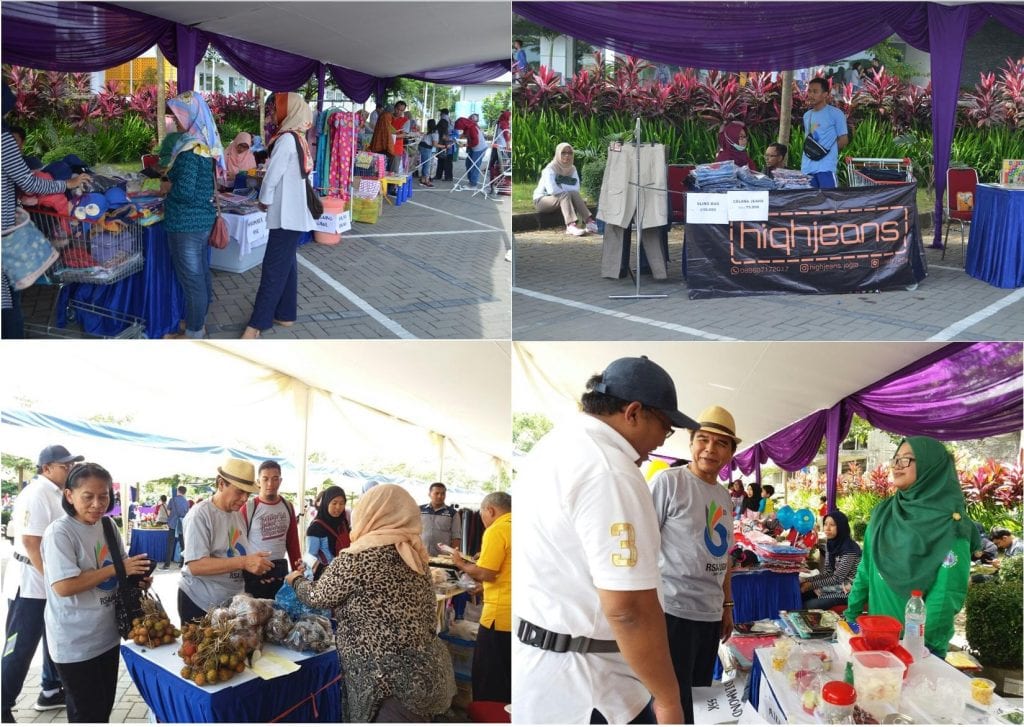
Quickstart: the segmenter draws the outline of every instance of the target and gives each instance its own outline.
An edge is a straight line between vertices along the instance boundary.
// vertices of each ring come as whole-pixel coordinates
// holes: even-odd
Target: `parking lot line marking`
[[[497,230],[505,232],[504,228],[493,226],[468,217],[455,214],[442,209],[416,202],[412,200],[408,200],[405,204],[410,204],[416,206],[435,212],[451,216],[464,221],[483,226],[491,230]]]
[[[683,333],[710,340],[733,341],[737,339],[731,337],[719,335],[677,324],[634,315],[579,302],[513,286],[512,292],[517,293],[540,300],[559,304],[598,314],[622,319],[628,321]]]
[[[950,340],[959,333],[990,317],[1005,307],[1024,299],[1024,288],[1021,288],[999,300],[949,326],[930,337],[927,341],[943,341]]]
[[[386,316],[339,282],[301,255],[297,255],[298,263],[309,270],[325,283],[398,337],[404,339],[415,339],[418,338],[396,322]]]
[[[343,233],[344,237],[352,238],[357,237],[363,239],[394,238],[395,237],[424,237],[442,235],[476,234],[476,235],[485,234],[489,232],[503,233],[506,231],[496,228],[492,228],[489,230],[459,230],[439,231],[417,232],[391,233],[370,233],[366,234],[354,233]]]

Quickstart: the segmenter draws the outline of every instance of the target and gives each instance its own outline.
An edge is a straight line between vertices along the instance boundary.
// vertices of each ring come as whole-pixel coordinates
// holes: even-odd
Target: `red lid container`
[[[822,686],[821,694],[823,702],[836,706],[849,706],[855,704],[856,700],[856,691],[853,686],[843,681],[829,681]]]
[[[898,619],[884,615],[862,615],[855,620],[860,628],[860,635],[871,649],[884,650],[898,643],[902,625]]]

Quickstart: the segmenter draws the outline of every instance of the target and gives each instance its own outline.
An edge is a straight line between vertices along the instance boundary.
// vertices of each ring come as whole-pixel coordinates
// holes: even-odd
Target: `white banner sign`
[[[744,711],[742,695],[744,682],[729,680],[722,683],[708,687],[692,687],[694,714],[693,724],[713,724],[734,723],[740,718]]]
[[[765,191],[730,191],[726,193],[728,208],[728,221],[768,221],[769,192]]]
[[[721,194],[689,193],[686,196],[686,224],[727,224],[729,220],[729,215],[726,196]]]

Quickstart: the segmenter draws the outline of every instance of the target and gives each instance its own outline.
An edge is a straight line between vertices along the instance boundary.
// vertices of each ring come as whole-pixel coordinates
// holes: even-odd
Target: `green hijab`
[[[876,506],[871,517],[871,544],[874,560],[884,581],[900,596],[909,598],[911,591],[917,589],[927,592],[934,583],[940,568],[958,537],[970,540],[973,523],[967,515],[965,502],[952,457],[941,442],[928,437],[909,437],[904,440],[911,448],[916,461],[916,481],[907,489],[896,493]]]

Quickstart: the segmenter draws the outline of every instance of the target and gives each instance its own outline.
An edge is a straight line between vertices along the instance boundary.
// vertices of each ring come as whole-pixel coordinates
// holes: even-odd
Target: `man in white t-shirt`
[[[2,666],[2,722],[15,722],[12,711],[20,694],[33,657],[41,638],[43,643],[43,658],[41,691],[33,708],[40,712],[65,707],[64,691],[47,647],[44,628],[44,616],[46,597],[41,549],[42,537],[47,527],[65,514],[60,504],[67,475],[73,464],[83,460],[84,456],[74,456],[62,445],[52,445],[43,449],[37,460],[37,476],[15,499],[9,526],[14,540],[14,557],[7,567],[3,587],[8,606]]]
[[[733,627],[729,551],[733,543],[732,502],[729,491],[718,482],[718,473],[731,459],[740,440],[736,435],[734,418],[725,408],[715,405],[703,410],[698,418],[699,428],[691,431],[690,448],[691,460],[687,465],[661,471],[652,481],[652,496],[661,535],[659,566],[661,571],[670,650],[688,725],[693,723],[692,686],[711,686],[719,644],[729,638]]]
[[[678,687],[672,667],[659,593],[660,579],[657,562],[660,539],[650,494],[637,466],[678,427],[698,428],[697,422],[678,411],[675,387],[668,372],[645,357],[618,359],[587,382],[579,417],[556,427],[535,446],[520,469],[516,489],[525,514],[516,519],[516,572],[513,596],[513,698],[517,723],[651,722],[679,723],[683,720]]]
[[[272,460],[266,460],[258,467],[257,481],[260,489],[258,496],[242,507],[241,514],[246,524],[248,541],[253,550],[270,552],[269,558],[274,566],[272,570],[261,576],[244,572],[245,591],[257,598],[273,599],[284,582],[284,578],[291,570],[302,567],[296,516],[290,503],[278,494],[282,480],[280,465]]]

